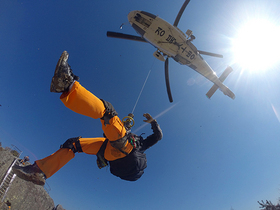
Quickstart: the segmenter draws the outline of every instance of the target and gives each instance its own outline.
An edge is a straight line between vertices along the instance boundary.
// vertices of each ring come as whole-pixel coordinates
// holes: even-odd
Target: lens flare
[[[169,107],[154,117],[154,119],[156,119],[163,115],[169,111],[176,106],[179,102],[177,102],[177,103]],[[142,129],[143,128],[149,124],[147,123],[144,124],[133,131],[135,133]]]
[[[268,70],[277,64],[280,60],[278,50],[280,46],[280,40],[279,42],[280,32],[280,27],[273,23],[273,22],[266,19],[252,19],[244,24],[238,31],[238,35],[232,42],[235,62],[239,63],[242,67],[244,69],[256,72],[257,70],[262,72]]]

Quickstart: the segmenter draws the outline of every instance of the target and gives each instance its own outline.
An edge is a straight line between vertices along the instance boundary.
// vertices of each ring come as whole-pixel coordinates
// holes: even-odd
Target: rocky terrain
[[[61,205],[55,206],[53,200],[46,191],[43,186],[36,185],[31,182],[22,179],[15,176],[9,187],[7,191],[7,184],[1,186],[1,183],[3,183],[5,175],[6,175],[8,170],[19,154],[15,151],[9,148],[5,148],[5,149],[0,146],[0,210],[4,210],[8,209],[15,210],[64,210]],[[13,172],[11,170],[11,177],[13,176]]]

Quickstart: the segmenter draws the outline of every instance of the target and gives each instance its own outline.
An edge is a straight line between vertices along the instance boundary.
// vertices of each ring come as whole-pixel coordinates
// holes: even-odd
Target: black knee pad
[[[109,120],[115,116],[119,115],[118,114],[111,103],[103,100],[102,98],[101,101],[102,101],[104,105],[106,110],[102,118],[100,119],[104,120],[104,125],[109,124]]]
[[[79,139],[82,137],[73,137],[75,138],[70,138],[66,141],[65,142],[64,144],[59,147],[62,148],[66,148],[71,149],[74,153],[79,152],[83,152],[81,147]],[[75,143],[76,149],[74,146]]]

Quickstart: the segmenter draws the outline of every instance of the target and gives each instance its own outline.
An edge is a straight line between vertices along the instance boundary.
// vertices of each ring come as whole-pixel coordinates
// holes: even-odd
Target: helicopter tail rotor
[[[230,66],[228,66],[219,78],[220,82],[220,86],[219,86],[216,84],[215,83],[207,93],[206,96],[210,99],[215,92],[219,87],[221,91],[226,95],[233,99],[235,99],[235,94],[227,87],[223,84],[224,81],[227,77],[233,70]]]

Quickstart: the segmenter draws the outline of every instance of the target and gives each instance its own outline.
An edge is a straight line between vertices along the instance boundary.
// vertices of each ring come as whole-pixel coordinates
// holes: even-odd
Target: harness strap
[[[115,116],[119,115],[118,114],[111,103],[102,99],[99,99],[103,102],[105,109],[106,109],[104,114],[102,118],[99,118],[105,121],[104,122],[105,127],[107,124],[111,124],[109,122],[109,120]]]
[[[103,143],[98,152],[96,155],[97,157],[97,165],[99,169],[100,169],[107,166],[108,165],[108,161],[105,159],[104,154],[107,144],[109,140],[107,138]]]
[[[126,152],[121,149],[119,149],[119,151],[126,155],[130,154]]]
[[[126,155],[127,155],[129,154],[121,149],[126,145],[128,138],[128,137],[126,134],[125,136],[119,139],[114,141],[110,141],[111,146],[117,149],[121,152]]]

